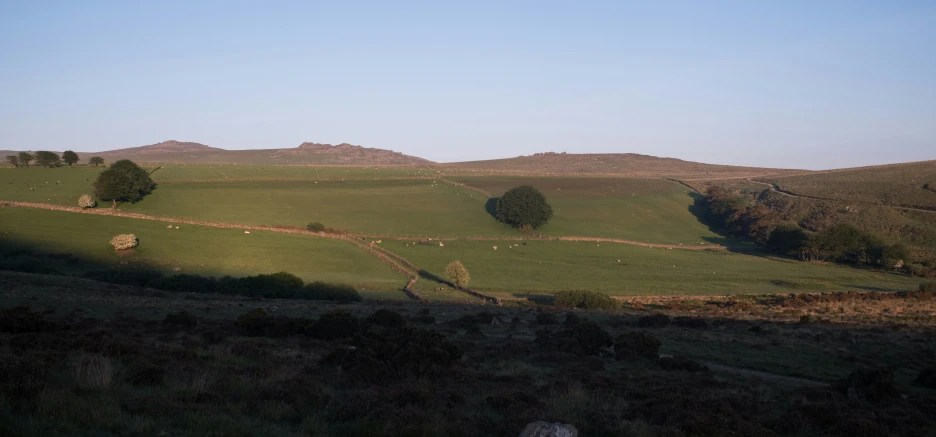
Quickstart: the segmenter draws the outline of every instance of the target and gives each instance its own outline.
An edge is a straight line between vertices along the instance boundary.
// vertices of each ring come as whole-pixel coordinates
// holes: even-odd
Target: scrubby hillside
[[[227,164],[298,165],[312,164],[317,165],[414,165],[430,163],[427,160],[384,149],[370,148],[343,143],[338,145],[311,143],[304,143],[295,148],[247,150],[226,150],[192,142],[182,142],[173,140],[145,146],[104,152],[82,153],[82,156],[100,156],[109,161],[127,159],[143,163]]]
[[[775,169],[707,164],[676,159],[629,153],[611,154],[588,154],[540,153],[535,155],[504,159],[450,163],[435,166],[451,172],[561,175],[582,174],[619,175],[633,177],[713,178],[722,177],[750,177],[790,173],[794,170]]]
[[[796,175],[765,177],[757,180],[777,185],[780,189],[800,195],[851,202],[936,210],[936,160],[927,161],[827,171]]]

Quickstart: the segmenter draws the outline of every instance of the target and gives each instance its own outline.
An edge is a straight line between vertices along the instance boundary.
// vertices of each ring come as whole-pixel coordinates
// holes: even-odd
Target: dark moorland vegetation
[[[15,436],[128,435],[343,436],[517,436],[526,424],[540,420],[572,424],[586,436],[926,436],[936,425],[930,411],[936,404],[932,331],[902,323],[887,327],[801,316],[795,323],[781,321],[833,305],[876,304],[880,314],[898,314],[907,305],[932,308],[933,292],[891,293],[850,293],[782,296],[750,300],[701,300],[691,311],[666,305],[650,311],[636,309],[637,301],[619,312],[595,312],[555,313],[551,309],[499,308],[485,311],[473,306],[349,304],[337,307],[305,302],[294,308],[284,300],[248,300],[231,296],[193,294],[188,300],[116,286],[98,287],[89,282],[56,290],[51,279],[34,276],[2,277],[5,302],[31,302],[31,306],[0,306],[0,434]],[[719,365],[766,366],[803,375],[798,378]],[[114,315],[88,318],[80,309],[93,301]],[[61,305],[56,301],[59,292],[74,297]],[[779,320],[764,319],[772,310],[785,315]]]

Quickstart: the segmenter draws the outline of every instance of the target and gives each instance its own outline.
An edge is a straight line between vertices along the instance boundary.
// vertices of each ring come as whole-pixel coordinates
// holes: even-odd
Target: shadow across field
[[[497,205],[499,201],[499,197],[491,197],[486,200],[485,206],[485,211],[492,217],[496,219],[497,217]]]

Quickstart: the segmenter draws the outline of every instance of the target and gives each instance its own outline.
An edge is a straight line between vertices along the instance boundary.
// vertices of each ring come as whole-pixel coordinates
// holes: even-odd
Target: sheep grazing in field
[[[497,246],[493,246],[493,250],[497,251],[496,250],[498,249]]]
[[[376,243],[378,244],[382,244],[382,240],[377,240]]]
[[[439,247],[444,247],[444,246],[443,242],[439,242]]]
[[[250,231],[244,231],[245,234],[250,234]]]
[[[175,226],[175,229],[179,229],[179,227],[177,226]]]
[[[168,229],[172,229],[173,227],[172,225],[168,225],[167,228]]]

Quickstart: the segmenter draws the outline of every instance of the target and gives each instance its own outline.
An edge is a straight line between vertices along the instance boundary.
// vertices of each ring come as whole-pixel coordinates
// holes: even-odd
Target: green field
[[[583,236],[624,239],[650,243],[694,245],[716,241],[724,243],[723,239],[698,220],[689,210],[694,201],[688,188],[680,184],[661,179],[591,178],[581,177],[454,177],[450,180],[484,190],[498,197],[509,189],[521,185],[532,185],[544,193],[554,210],[555,216],[547,225],[538,230],[550,236]]]
[[[365,179],[371,173],[394,178],[426,171],[412,168],[380,168],[302,167],[204,166],[168,166],[153,173],[160,186],[140,203],[120,205],[121,210],[161,216],[238,224],[302,226],[314,220],[355,233],[409,237],[515,237],[523,234],[494,220],[487,198],[480,193],[427,179]],[[688,211],[693,201],[683,185],[659,179],[590,178],[528,178],[489,177],[485,178],[458,178],[454,180],[498,194],[514,186],[528,184],[536,185],[546,194],[555,211],[554,219],[538,231],[551,236],[580,236],[624,239],[650,243],[694,245],[725,241],[710,230]],[[0,199],[76,206],[79,195],[92,192],[91,183],[100,170],[91,168],[31,169],[0,170]],[[348,174],[348,180],[301,181],[268,179],[334,178],[341,174]],[[239,182],[222,182],[226,174]],[[212,180],[207,182],[182,182],[189,179]]]
[[[558,241],[529,241],[526,245],[507,248],[517,241],[447,241],[444,247],[417,245],[405,246],[405,241],[385,241],[382,246],[402,256],[433,275],[441,276],[445,265],[454,260],[461,260],[471,273],[471,287],[505,297],[547,294],[570,289],[585,289],[601,291],[616,295],[720,295],[740,293],[773,293],[840,290],[906,290],[917,287],[919,280],[901,276],[874,272],[837,265],[809,263],[713,250],[699,251],[640,247],[632,245]],[[425,288],[432,281],[420,281]]]
[[[257,231],[246,234],[242,230],[183,225],[169,230],[164,222],[21,208],[0,208],[0,237],[5,245],[52,253],[69,253],[103,268],[140,266],[171,273],[178,267],[179,272],[215,276],[227,275],[238,276],[285,271],[295,274],[308,281],[317,280],[355,284],[361,288],[390,291],[399,290],[405,282],[404,276],[355,246],[346,242],[309,236]],[[111,237],[122,233],[134,233],[140,240],[140,244],[130,256],[118,256],[108,244]]]
[[[89,194],[93,193],[92,184],[96,177],[103,169],[99,168],[81,167],[72,168],[65,167],[61,168],[0,168],[0,200],[46,203],[71,206],[77,206],[78,198],[83,194]]]

